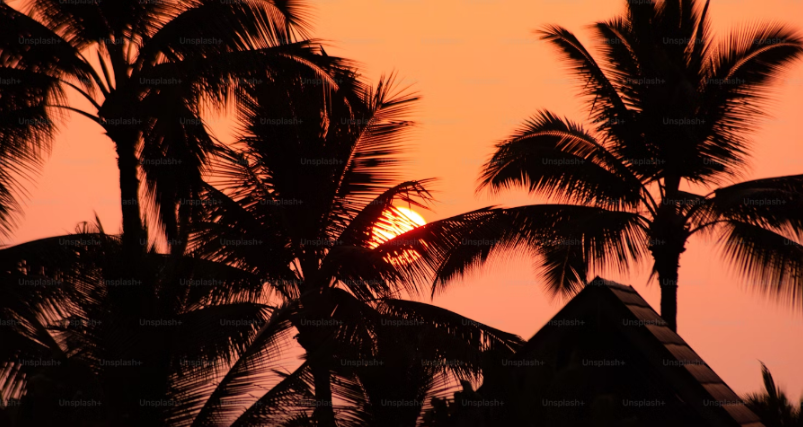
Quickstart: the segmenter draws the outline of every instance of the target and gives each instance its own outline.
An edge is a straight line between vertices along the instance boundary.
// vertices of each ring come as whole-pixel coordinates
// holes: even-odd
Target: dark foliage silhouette
[[[281,323],[282,311],[263,303],[261,283],[252,275],[220,264],[148,251],[139,264],[139,280],[119,280],[118,269],[130,267],[119,237],[107,235],[99,228],[83,226],[76,234],[29,242],[0,251],[3,278],[1,314],[5,324],[2,330],[0,393],[4,401],[17,401],[6,410],[16,410],[17,425],[25,426],[44,425],[94,426],[189,425],[196,399],[204,397],[208,387],[215,387],[212,380],[233,361],[250,353],[277,362],[276,347],[271,344],[287,334],[286,324]],[[225,322],[229,319],[240,319],[236,324]],[[194,419],[197,425],[210,421]]]
[[[3,276],[0,338],[4,344],[0,350],[0,399],[4,404],[0,415],[10,426],[203,425],[320,425],[320,395],[312,366],[324,360],[330,369],[328,408],[337,409],[339,426],[414,426],[430,398],[447,396],[454,388],[455,378],[478,381],[485,350],[510,355],[521,343],[521,339],[428,304],[389,298],[371,302],[360,301],[344,289],[329,288],[305,297],[270,305],[265,302],[278,290],[247,271],[212,261],[147,252],[139,282],[122,282],[115,272],[127,262],[119,237],[105,235],[102,230],[84,226],[76,234],[35,241],[0,250]],[[284,372],[296,333],[307,331],[322,304],[337,308],[326,321],[315,324],[333,334],[323,347],[307,348],[306,361],[293,372]]]
[[[448,395],[459,380],[479,381],[485,351],[512,354],[522,340],[443,309],[398,297],[416,292],[432,275],[443,258],[478,221],[494,214],[485,210],[431,223],[390,240],[377,238],[374,228],[392,226],[388,214],[399,200],[422,207],[432,199],[421,182],[401,182],[396,175],[408,120],[403,119],[415,97],[394,90],[391,82],[382,81],[376,90],[352,91],[322,85],[315,71],[280,76],[281,84],[264,84],[265,79],[255,79],[241,92],[240,114],[245,127],[237,149],[218,148],[211,184],[201,186],[200,202],[182,210],[177,232],[191,237],[187,250],[160,254],[152,247],[140,257],[130,257],[120,236],[106,235],[100,227],[83,227],[74,235],[40,240],[1,250],[3,343],[0,399],[16,403],[1,412],[12,425],[171,425],[294,426],[335,424],[359,426],[413,426],[431,397]],[[294,336],[305,352],[305,360],[294,372],[283,371],[295,347]]]

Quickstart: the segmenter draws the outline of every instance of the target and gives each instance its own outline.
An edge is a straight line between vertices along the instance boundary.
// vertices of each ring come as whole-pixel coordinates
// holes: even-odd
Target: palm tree
[[[787,396],[780,388],[776,386],[773,378],[768,368],[762,362],[762,374],[765,390],[761,393],[751,393],[745,398],[745,403],[752,411],[758,415],[766,427],[798,427],[803,425],[803,400],[799,403],[797,407],[791,405]]]
[[[96,122],[114,143],[118,158],[125,247],[132,253],[143,250],[147,240],[140,209],[140,171],[145,181],[149,203],[170,243],[176,243],[177,210],[196,196],[207,157],[218,145],[202,121],[206,109],[226,106],[240,79],[247,79],[256,71],[270,70],[269,85],[274,76],[301,68],[314,69],[323,85],[335,86],[349,74],[341,60],[325,55],[317,43],[302,40],[306,33],[306,8],[296,1],[226,0],[117,0],[112,2],[33,0],[24,14],[5,3],[0,5],[0,77],[3,83],[3,96],[0,105],[0,154],[19,168],[35,166],[55,135],[59,113],[72,112]],[[0,196],[12,203],[14,193],[0,184]],[[9,212],[2,211],[0,217],[7,224]]]
[[[748,136],[762,115],[768,91],[779,75],[803,51],[803,41],[798,33],[778,24],[753,25],[735,32],[717,44],[709,33],[708,2],[669,0],[658,2],[631,0],[625,15],[593,25],[602,60],[595,59],[569,30],[551,25],[540,31],[541,38],[556,46],[574,74],[582,80],[582,93],[588,101],[589,121],[588,127],[542,110],[501,144],[483,170],[480,188],[495,191],[520,186],[555,203],[506,210],[508,226],[520,233],[505,233],[493,247],[524,242],[544,259],[543,275],[551,292],[572,294],[585,284],[592,269],[611,268],[624,272],[650,255],[661,289],[661,315],[671,329],[676,331],[678,268],[690,236],[714,237],[723,249],[724,258],[757,289],[800,305],[803,292],[803,249],[798,238],[803,228],[803,175],[759,179],[728,185],[744,170],[752,144]],[[441,272],[446,278],[483,258],[467,248],[453,259],[454,271]]]
[[[342,362],[375,358],[387,354],[385,340],[374,341],[381,328],[381,315],[391,307],[407,316],[423,316],[453,335],[449,349],[432,343],[420,348],[421,354],[444,355],[463,349],[514,348],[519,339],[456,316],[444,316],[440,309],[425,304],[412,306],[398,297],[418,293],[424,282],[432,279],[448,252],[461,245],[461,238],[494,213],[485,209],[427,224],[390,239],[380,237],[377,228],[392,227],[390,215],[399,202],[424,209],[432,199],[424,181],[402,181],[399,176],[406,131],[413,124],[405,118],[417,97],[394,87],[392,78],[381,80],[376,89],[365,89],[357,101],[333,95],[307,83],[315,76],[301,73],[277,86],[255,86],[245,89],[239,112],[243,128],[237,144],[213,162],[212,179],[204,194],[202,208],[195,213],[190,248],[194,254],[253,273],[276,288],[286,302],[297,301],[300,314],[292,320],[311,372],[315,397],[314,420],[321,426],[335,426],[334,398],[343,381],[368,393],[377,392],[376,382],[343,368]],[[459,378],[480,372],[477,363],[447,369]],[[354,406],[365,408],[364,392],[347,398]],[[389,420],[389,412],[373,406],[372,413],[380,420]],[[428,389],[414,380],[407,391]],[[410,408],[405,417],[411,417],[421,408]]]

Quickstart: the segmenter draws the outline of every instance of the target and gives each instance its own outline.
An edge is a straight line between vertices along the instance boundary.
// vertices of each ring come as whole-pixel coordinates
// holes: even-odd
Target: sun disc
[[[416,224],[416,226],[422,226],[426,224],[426,222],[422,216],[416,212],[410,209],[401,207],[394,208],[400,212],[410,220]]]
[[[371,243],[371,247],[375,247],[411,230],[415,228],[426,224],[425,219],[419,214],[411,209],[403,207],[392,207],[384,212],[382,218],[375,225],[372,231],[373,238]]]

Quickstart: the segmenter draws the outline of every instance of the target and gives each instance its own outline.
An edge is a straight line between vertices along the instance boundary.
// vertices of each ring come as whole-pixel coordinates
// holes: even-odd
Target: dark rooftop
[[[485,398],[498,397],[509,404],[508,408],[488,411],[487,418],[498,425],[581,426],[729,426],[756,427],[763,426],[759,419],[683,339],[668,328],[663,320],[633,288],[597,278],[576,296],[538,332],[529,340],[512,361],[507,361],[504,367],[488,370],[484,386],[477,391]]]

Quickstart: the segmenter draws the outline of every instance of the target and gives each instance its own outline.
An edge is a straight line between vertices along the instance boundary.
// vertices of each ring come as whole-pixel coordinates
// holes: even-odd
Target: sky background
[[[439,177],[435,187],[439,201],[433,212],[419,212],[430,221],[492,204],[512,206],[532,203],[536,200],[522,192],[509,192],[496,196],[474,194],[480,166],[492,154],[494,145],[542,107],[581,122],[588,116],[576,95],[574,83],[553,49],[531,33],[545,24],[559,24],[573,31],[590,47],[588,25],[623,12],[624,0],[318,0],[310,3],[315,37],[329,41],[328,53],[360,61],[365,76],[375,82],[381,74],[397,71],[402,85],[409,84],[423,96],[414,118],[421,123],[413,138],[408,179]],[[739,395],[761,388],[760,360],[767,364],[779,384],[796,400],[803,390],[803,365],[799,362],[803,345],[803,315],[750,290],[749,284],[739,280],[719,257],[717,245],[693,239],[681,260],[679,291],[679,333]],[[71,232],[80,221],[93,221],[96,213],[108,232],[118,232],[120,224],[118,176],[113,145],[94,124],[81,117],[70,117],[62,128],[49,160],[29,193],[18,229],[3,243],[10,244]],[[452,283],[445,293],[436,297],[434,303],[493,326],[529,338],[566,303],[548,296],[534,273],[534,259],[512,255],[499,258],[465,280]],[[803,63],[799,62],[785,74],[762,129],[755,133],[754,166],[747,174],[748,179],[803,173]],[[729,29],[762,21],[781,21],[803,30],[803,0],[713,0],[710,10],[716,35],[723,36]],[[659,307],[659,287],[647,284],[647,264],[628,278],[606,273],[605,277],[633,286],[653,307]]]

